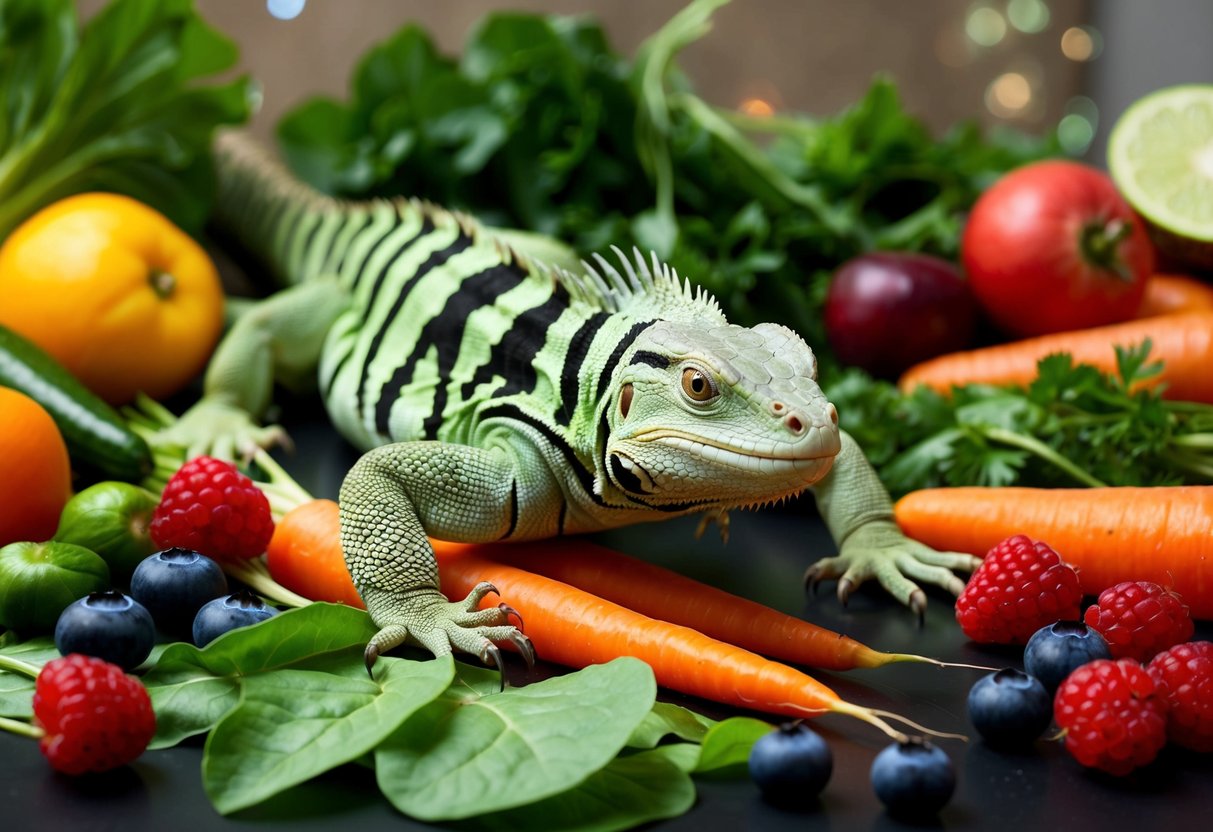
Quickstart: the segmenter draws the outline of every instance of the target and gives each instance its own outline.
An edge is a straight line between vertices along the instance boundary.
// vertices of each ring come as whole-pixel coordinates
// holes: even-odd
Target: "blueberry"
[[[956,778],[952,762],[944,752],[923,739],[912,737],[905,741],[895,743],[885,748],[876,756],[871,769],[871,780],[875,792],[891,814],[905,816],[932,816],[947,803],[955,790]]]
[[[1042,628],[1032,635],[1025,648],[1024,661],[1027,672],[1039,679],[1049,693],[1053,694],[1069,674],[1079,666],[1098,659],[1111,659],[1111,654],[1107,643],[1101,634],[1079,621],[1061,621]]]
[[[54,639],[56,647],[62,655],[78,653],[102,659],[130,671],[148,658],[155,641],[155,625],[147,609],[129,596],[115,590],[91,593],[67,606],[59,617],[55,628]]]
[[[833,765],[832,755],[828,745],[819,735],[801,722],[782,724],[779,729],[763,736],[754,743],[748,761],[749,772],[765,798],[774,803],[786,804],[811,799],[820,793],[831,776]]]
[[[202,647],[230,630],[260,622],[278,614],[277,610],[264,604],[259,597],[246,590],[242,590],[225,597],[215,598],[200,609],[193,623],[192,630],[195,646]]]
[[[158,628],[165,634],[188,639],[196,613],[209,600],[228,593],[227,581],[222,570],[215,561],[192,550],[174,547],[157,552],[145,559],[136,568],[131,579],[131,595],[148,609]]]
[[[1052,716],[1052,698],[1039,679],[1018,670],[1007,668],[982,677],[971,689],[968,698],[968,709],[970,721],[990,746],[1004,748],[1025,747],[1035,741],[1050,723]]]

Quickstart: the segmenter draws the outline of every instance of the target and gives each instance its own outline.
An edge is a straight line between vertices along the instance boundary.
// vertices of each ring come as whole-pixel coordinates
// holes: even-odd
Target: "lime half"
[[[1117,121],[1109,137],[1108,162],[1110,172],[1122,194],[1151,224],[1208,252],[1213,243],[1213,85],[1184,85],[1162,89],[1146,96],[1131,105]]]

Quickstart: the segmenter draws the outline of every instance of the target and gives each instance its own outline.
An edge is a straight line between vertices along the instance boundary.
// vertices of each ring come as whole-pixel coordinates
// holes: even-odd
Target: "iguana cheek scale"
[[[746,328],[730,324],[713,299],[658,261],[635,253],[578,264],[559,243],[536,235],[488,230],[469,218],[414,200],[346,202],[322,196],[294,180],[270,157],[238,136],[228,136],[218,144],[219,220],[285,287],[242,314],[218,348],[207,371],[202,399],[156,441],[229,456],[279,439],[278,429],[259,426],[275,382],[298,386],[317,381],[335,429],[366,452],[348,473],[340,490],[341,541],[352,577],[379,631],[367,649],[368,660],[407,640],[440,656],[456,649],[495,659],[494,641],[510,639],[527,648],[505,605],[480,611],[477,604],[494,589],[486,584],[456,603],[442,596],[430,537],[463,542],[518,541],[597,530],[698,512],[723,524],[729,508],[763,506],[811,488],[840,553],[811,567],[809,580],[838,577],[840,598],[870,576],[920,612],[926,599],[913,580],[962,589],[952,570],[974,568],[971,555],[935,552],[902,536],[893,521],[891,500],[816,383],[816,359],[799,335],[775,323]]]

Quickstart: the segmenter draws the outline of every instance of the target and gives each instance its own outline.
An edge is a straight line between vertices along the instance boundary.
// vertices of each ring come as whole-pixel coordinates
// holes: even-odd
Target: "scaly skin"
[[[576,274],[541,266],[517,248],[566,261],[565,249],[550,239],[485,230],[472,220],[412,201],[341,203],[305,189],[253,150],[225,144],[220,152],[221,196],[227,223],[289,287],[244,311],[213,358],[202,400],[159,438],[160,442],[229,455],[282,438],[280,432],[259,426],[275,381],[318,378],[335,428],[367,452],[347,475],[340,492],[342,542],[351,574],[379,631],[367,649],[367,661],[405,641],[442,655],[456,648],[499,662],[493,642],[511,638],[529,655],[529,645],[510,621],[509,605],[478,612],[489,585],[452,604],[441,595],[430,537],[466,542],[521,541],[700,513],[725,527],[729,509],[761,506],[811,488],[840,552],[809,569],[809,582],[837,576],[840,599],[870,577],[920,613],[926,598],[912,580],[936,583],[958,593],[962,585],[950,570],[974,568],[971,556],[933,551],[905,538],[893,523],[890,499],[817,385],[815,357],[799,335],[774,323],[745,328],[729,324],[715,302],[656,261],[619,255],[618,266],[600,257]]]

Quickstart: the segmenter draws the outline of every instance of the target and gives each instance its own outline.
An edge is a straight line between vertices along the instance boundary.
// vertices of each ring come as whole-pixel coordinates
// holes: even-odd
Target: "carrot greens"
[[[1137,345],[1117,348],[1117,373],[1106,374],[1090,364],[1075,363],[1067,353],[1053,354],[1038,362],[1038,377],[1026,387],[964,384],[946,396],[922,386],[904,396],[890,383],[874,381],[860,372],[847,372],[826,390],[840,413],[841,425],[855,436],[889,488],[895,495],[930,487],[970,485],[989,486],[1024,485],[1042,486],[1165,485],[1213,483],[1213,405],[1162,399],[1158,388],[1144,389],[1140,383],[1157,377],[1163,365],[1150,359],[1150,340]]]

